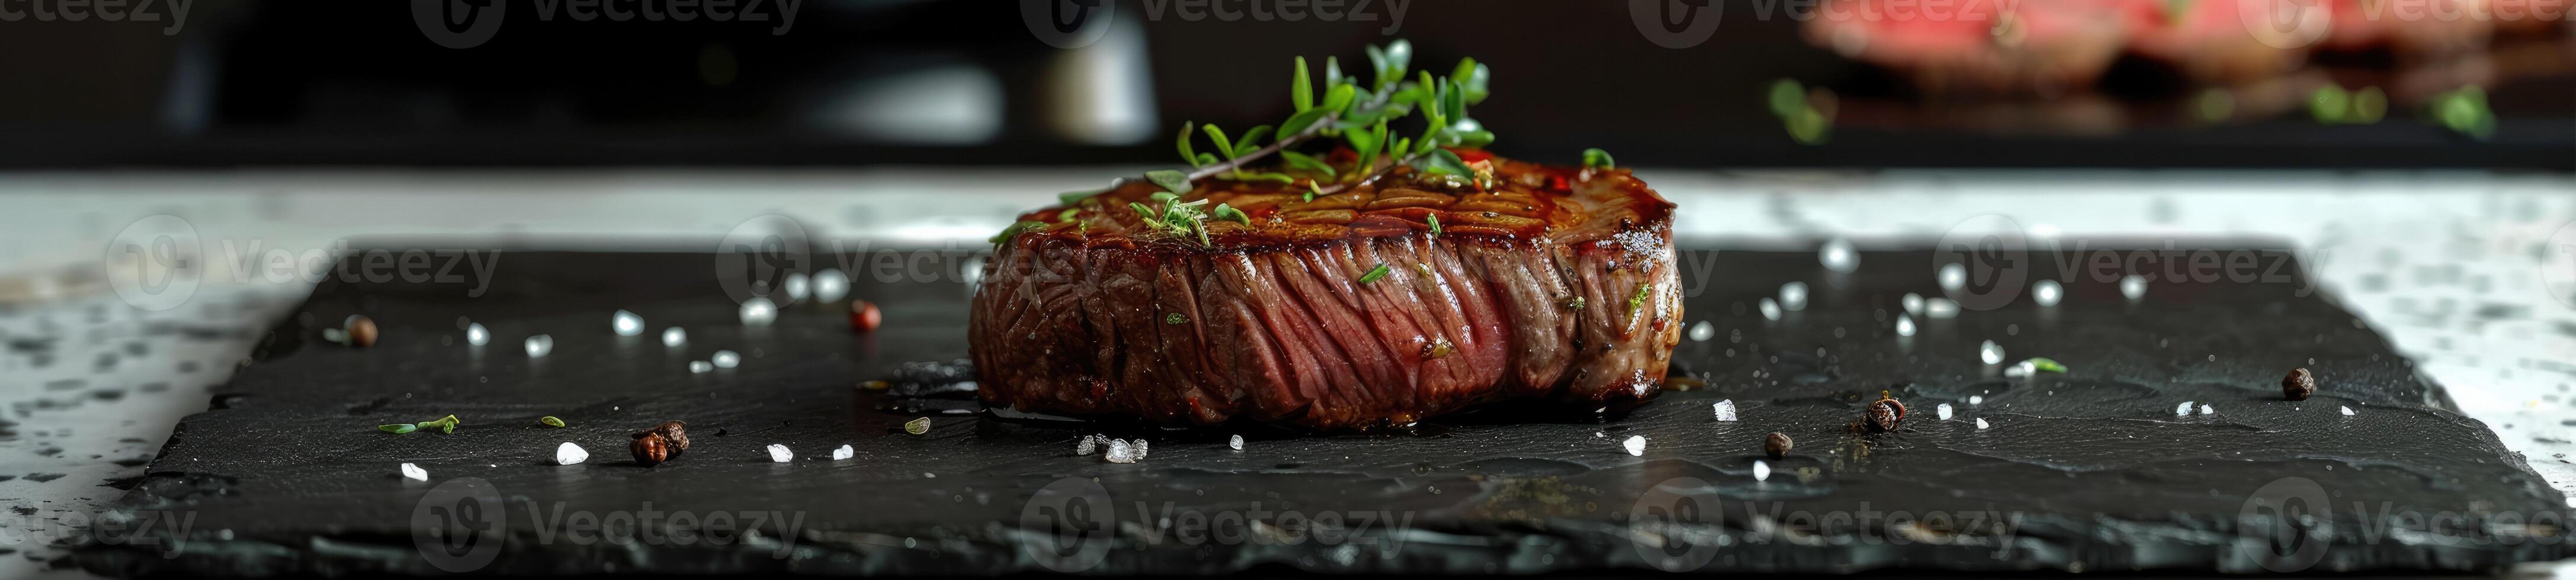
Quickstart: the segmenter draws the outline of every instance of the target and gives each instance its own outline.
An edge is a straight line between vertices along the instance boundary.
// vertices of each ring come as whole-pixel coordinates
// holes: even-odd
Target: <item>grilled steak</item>
[[[1238,208],[1247,222],[1209,220],[1200,237],[1150,228],[1129,203],[1150,203],[1160,188],[1137,179],[1074,205],[1028,212],[1025,222],[1045,222],[1006,238],[988,263],[973,303],[969,334],[983,398],[1025,411],[1075,415],[1124,415],[1165,423],[1215,424],[1234,417],[1333,430],[1402,425],[1476,404],[1507,399],[1550,399],[1585,411],[1638,404],[1657,394],[1680,329],[1681,306],[1669,233],[1672,205],[1622,169],[1568,169],[1513,162],[1466,149],[1459,153],[1490,180],[1422,179],[1405,169],[1349,191],[1306,200],[1304,186],[1208,179],[1182,201],[1204,199]]]

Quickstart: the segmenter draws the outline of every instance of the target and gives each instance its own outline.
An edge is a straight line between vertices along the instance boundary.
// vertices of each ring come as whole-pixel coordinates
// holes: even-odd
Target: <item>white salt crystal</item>
[[[1737,408],[1730,398],[1713,404],[1713,412],[1716,420],[1724,422],[1733,422],[1738,420]]]
[[[1821,249],[1819,255],[1820,264],[1829,270],[1841,273],[1852,273],[1859,267],[1860,259],[1852,243],[1845,239],[1837,237],[1826,242]]]
[[[1916,325],[1911,317],[1908,315],[1900,313],[1895,328],[1896,332],[1902,337],[1910,337],[1915,335],[1917,331]]]
[[[810,292],[810,279],[806,274],[799,272],[788,273],[784,281],[783,287],[791,301],[802,301]]]
[[[1782,285],[1779,295],[1779,302],[1784,309],[1790,311],[1802,311],[1807,304],[1809,292],[1808,286],[1802,282],[1792,281]]]
[[[850,459],[856,454],[853,446],[846,444],[834,450],[831,455],[831,460],[838,461]]]
[[[1974,405],[1981,405],[1983,400],[1981,395],[1972,395],[1969,399],[1969,404]]]
[[[1956,317],[1960,311],[1960,306],[1954,301],[1947,298],[1931,298],[1926,300],[1926,305],[1925,309],[1927,318],[1936,319],[1947,319]]]
[[[772,302],[764,297],[752,297],[741,304],[738,313],[739,319],[744,326],[768,326],[776,318],[776,307]]]
[[[1979,348],[1979,358],[1987,365],[2000,364],[2005,355],[2003,349],[1992,340],[1982,342]]]
[[[1901,300],[1901,305],[1906,312],[1916,315],[1923,315],[1926,303],[1922,296],[1912,293],[1906,293]]]
[[[1766,297],[1759,300],[1759,308],[1763,316],[1768,320],[1776,321],[1780,319],[1782,310],[1780,305],[1771,298]]]
[[[1941,403],[1936,406],[1937,416],[1942,420],[1948,420],[1953,417],[1954,409],[1949,403]]]
[[[2119,286],[2121,293],[2128,299],[2134,301],[2142,299],[2147,289],[2148,283],[2147,279],[2138,275],[2130,275],[2121,279]]]
[[[2215,409],[2210,405],[2204,404],[2200,406],[2200,414],[2207,415],[2215,414]]]
[[[527,338],[524,343],[524,348],[529,357],[542,357],[550,353],[553,346],[553,341],[549,335],[540,334]]]
[[[426,470],[412,463],[402,463],[399,467],[400,472],[404,477],[415,480],[423,481],[427,481],[428,477]]]
[[[790,462],[793,458],[792,453],[788,447],[782,444],[769,444],[766,449],[773,462]]]
[[[478,323],[469,323],[466,329],[466,339],[469,345],[476,346],[482,346],[487,344],[490,339],[490,334],[484,326]]]
[[[1977,418],[1975,422],[1977,429],[1987,429],[1989,426],[1988,422],[1982,418]]]
[[[559,445],[555,459],[559,465],[573,465],[586,461],[589,455],[584,449],[571,442],[564,442]]]
[[[2007,377],[2029,377],[2036,373],[2036,364],[2029,360],[2024,360],[2006,368],[2003,373]]]
[[[2058,305],[2063,297],[2063,290],[2061,284],[2053,280],[2041,280],[2034,284],[2033,295],[2034,299],[2038,305],[2045,307]]]
[[[1098,449],[1098,436],[1094,435],[1085,435],[1077,442],[1076,451],[1077,456],[1086,456],[1094,454]]]
[[[691,361],[689,364],[689,369],[693,374],[709,372],[714,368],[712,363],[705,361]]]
[[[817,301],[826,303],[837,302],[847,295],[850,281],[844,273],[836,269],[827,269],[813,275],[813,295]]]
[[[679,327],[670,327],[665,329],[661,335],[661,342],[667,347],[676,347],[686,343],[686,331]]]
[[[612,329],[618,336],[637,336],[643,331],[644,322],[641,316],[626,310],[620,309],[614,312],[612,316]]]
[[[1148,456],[1149,443],[1141,438],[1132,442],[1130,450],[1134,459],[1141,460]]]
[[[1623,441],[1623,447],[1633,456],[1642,456],[1646,443],[1646,438],[1642,436],[1633,436]]]
[[[1104,458],[1108,461],[1114,463],[1132,463],[1137,460],[1131,453],[1129,445],[1124,439],[1110,439]]]
[[[719,350],[712,354],[710,361],[715,368],[724,368],[728,369],[737,367],[740,362],[740,356],[735,352],[728,350]]]
[[[2176,417],[2186,417],[2190,415],[2194,402],[2190,401],[2185,401],[2178,406],[2175,410]]]
[[[1706,321],[1700,321],[1691,327],[1688,333],[1690,339],[1694,341],[1703,342],[1712,339],[1715,335],[1715,329],[1713,325]]]
[[[1232,450],[1240,451],[1244,449],[1244,439],[1239,435],[1234,435],[1230,437],[1229,446]]]
[[[1752,473],[1757,482],[1766,481],[1773,471],[1766,462],[1757,459],[1753,464]]]
[[[1953,262],[1942,266],[1937,272],[1937,280],[1941,288],[1946,291],[1955,293],[1965,287],[1967,280],[1967,272],[1964,264]]]
[[[2355,411],[2347,406],[2340,406],[2340,413],[2345,416],[2355,416]]]

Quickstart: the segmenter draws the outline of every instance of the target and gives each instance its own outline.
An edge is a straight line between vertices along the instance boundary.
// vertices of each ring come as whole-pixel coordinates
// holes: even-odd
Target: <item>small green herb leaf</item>
[[[1346,111],[1355,101],[1358,87],[1347,83],[1338,83],[1329,88],[1321,109],[1334,112]]]
[[[1173,193],[1180,194],[1186,194],[1194,189],[1186,173],[1174,170],[1159,170],[1146,173],[1147,179]],[[1211,126],[1209,130],[1215,130]]]
[[[562,419],[552,416],[545,416],[538,421],[544,425],[549,427],[560,428],[566,427],[566,423]]]
[[[1436,148],[1429,151],[1427,156],[1423,160],[1423,165],[1418,168],[1432,174],[1471,177],[1476,173],[1457,155],[1449,150]]]
[[[1300,56],[1295,58],[1295,69],[1292,84],[1292,103],[1297,111],[1301,112],[1310,111],[1313,107],[1315,97],[1310,76],[1308,63],[1304,57]]]
[[[1408,40],[1398,39],[1388,44],[1385,50],[1386,67],[1390,73],[1381,78],[1392,80],[1400,80],[1406,71],[1410,69],[1411,60],[1414,52],[1413,47]]]
[[[1654,288],[1654,284],[1647,284],[1639,287],[1639,288],[1628,301],[1628,310],[1631,316],[1635,316],[1646,302]]]
[[[2067,367],[2060,363],[2048,358],[2039,358],[2035,357],[2027,360],[2032,366],[2033,370],[2040,372],[2063,373],[2068,371]]]
[[[1272,136],[1273,128],[1267,125],[1261,125],[1248,131],[1234,144],[1233,151],[1248,154],[1255,151],[1263,138]]]
[[[1339,174],[1331,165],[1319,159],[1303,153],[1282,150],[1281,153],[1285,166],[1290,169],[1321,174],[1328,177],[1335,177]]]
[[[1472,58],[1462,60],[1453,72],[1451,78],[1452,83],[1460,90],[1466,103],[1470,105],[1482,103],[1489,95],[1490,69]]]
[[[2164,15],[2169,24],[2181,24],[2189,14],[2191,8],[2195,0],[2165,0],[2165,11]]]
[[[1334,111],[1320,108],[1306,110],[1296,114],[1279,126],[1275,135],[1275,140],[1283,142],[1306,131],[1322,121],[1324,117]]]
[[[1328,57],[1325,69],[1325,85],[1329,87],[1343,84],[1344,75],[1338,62],[1338,57]],[[1338,110],[1338,107],[1334,107],[1328,104],[1323,108]]]
[[[1020,221],[1013,224],[994,236],[988,239],[989,243],[997,245],[1003,244],[1008,242],[1019,234],[1036,229],[1041,229],[1047,225],[1045,222],[1029,221]]]
[[[1321,192],[1320,188],[1314,181],[1308,181],[1308,189],[1304,194],[1303,201],[1308,202],[1312,202]]]
[[[2312,94],[2309,104],[2312,115],[2317,122],[2328,124],[2340,123],[2344,118],[2352,100],[2348,92],[2336,85],[2329,84],[2318,89]]]
[[[1165,322],[1170,325],[1179,325],[1186,324],[1190,321],[1189,317],[1181,313],[1169,313],[1165,318]]]
[[[1383,278],[1390,273],[1391,269],[1388,265],[1381,263],[1365,273],[1357,281],[1362,284],[1369,284]]]
[[[1235,148],[1234,143],[1222,129],[1212,124],[1200,128],[1206,134],[1219,149],[1219,153],[1227,160],[1239,158],[1238,152]]]
[[[1430,233],[1434,237],[1439,237],[1442,233],[1442,228],[1436,214],[1431,215],[1426,215]]]
[[[1783,78],[1774,82],[1769,86],[1766,102],[1771,114],[1786,119],[1808,106],[1806,98],[1807,91],[1797,80]]]
[[[1057,214],[1056,221],[1061,222],[1072,221],[1081,211],[1077,208],[1068,208]]]
[[[1060,205],[1071,206],[1076,205],[1095,196],[1110,191],[1107,189],[1101,189],[1099,190],[1093,190],[1066,192],[1059,194]]]
[[[415,424],[388,424],[376,426],[379,430],[390,433],[402,434],[415,432],[418,428]]]
[[[1587,302],[1584,297],[1576,296],[1564,300],[1561,304],[1564,308],[1572,310],[1582,310],[1586,308]]]
[[[1219,204],[1210,214],[1214,219],[1237,221],[1246,225],[1251,225],[1251,220],[1247,214],[1226,204]]]
[[[1192,144],[1195,122],[1185,122],[1179,134],[1176,148],[1186,163],[1190,163],[1196,166],[1205,166],[1199,160],[1201,156],[1196,152]]]
[[[1598,148],[1584,150],[1582,157],[1582,163],[1585,168],[1611,169],[1616,167],[1615,161],[1610,153]]]

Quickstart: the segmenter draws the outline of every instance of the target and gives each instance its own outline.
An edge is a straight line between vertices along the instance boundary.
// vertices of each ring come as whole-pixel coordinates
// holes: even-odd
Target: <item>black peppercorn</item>
[[[650,467],[671,459],[671,446],[660,434],[647,431],[637,434],[630,445],[630,450],[639,465]]]
[[[1766,453],[1773,459],[1781,458],[1791,451],[1793,447],[1793,442],[1791,438],[1783,433],[1773,432],[1766,437],[1765,446]]]
[[[2306,400],[2316,393],[2316,379],[2309,370],[2304,368],[2295,368],[2281,381],[2285,397],[2289,400],[2295,401]]]
[[[685,430],[685,422],[674,420],[661,423],[648,431],[661,435],[672,448],[672,454],[676,455],[687,450],[690,445],[690,439]]]
[[[376,324],[370,319],[364,316],[352,316],[345,322],[346,344],[360,348],[370,347],[376,342],[379,336],[379,330]]]
[[[1882,398],[1869,404],[1865,412],[1863,425],[1873,432],[1887,432],[1896,430],[1906,412],[1903,404],[1882,392]]]

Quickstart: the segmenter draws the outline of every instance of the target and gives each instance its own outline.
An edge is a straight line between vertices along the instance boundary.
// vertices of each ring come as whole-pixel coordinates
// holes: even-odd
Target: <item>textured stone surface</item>
[[[449,287],[323,285],[303,310],[324,321],[363,311],[385,330],[375,349],[317,346],[296,316],[219,397],[215,410],[186,419],[127,500],[140,513],[179,508],[195,518],[183,542],[99,544],[78,553],[90,570],[121,573],[370,575],[463,569],[528,574],[620,572],[981,573],[1058,570],[1210,573],[1258,568],[1377,572],[1653,569],[1838,572],[1885,568],[1940,570],[2477,570],[2568,555],[2562,541],[2501,544],[2393,532],[2390,513],[2473,513],[2470,535],[2523,528],[2486,515],[2555,516],[2565,500],[2354,317],[2294,283],[2159,283],[2132,305],[2109,283],[2069,280],[2065,302],[1923,320],[1911,339],[1891,330],[1903,292],[1936,295],[1929,253],[1865,252],[1859,273],[1838,277],[1816,268],[1813,253],[1685,252],[1681,262],[1690,318],[1715,323],[1711,340],[1683,342],[1675,369],[1707,383],[1611,419],[1496,408],[1436,419],[1417,434],[1317,437],[1253,427],[1183,430],[974,415],[940,416],[925,435],[903,433],[906,419],[976,405],[953,388],[903,383],[884,393],[853,387],[863,378],[938,374],[926,364],[962,356],[965,290],[959,283],[859,283],[852,294],[886,306],[886,326],[873,336],[850,335],[835,308],[791,303],[768,329],[740,328],[703,255],[510,254],[489,296],[469,299]],[[687,419],[696,443],[682,459],[647,470],[605,453],[580,466],[551,466],[554,445],[622,446],[627,433],[669,419]],[[580,541],[579,521],[661,514],[652,530],[702,530],[717,512],[764,532],[617,544]],[[1882,389],[1917,409],[1950,402],[1956,419],[1911,414],[1896,433],[1860,437],[1843,430]],[[603,321],[619,307],[690,331],[684,352],[609,332]],[[1073,456],[1072,441],[1091,432],[1153,440],[1153,456],[1133,465]],[[2071,372],[2010,381],[1974,357],[1987,339],[2013,354],[2066,362]],[[557,337],[552,356],[464,346],[456,316],[486,323],[502,346],[536,332]],[[1812,288],[1807,308],[1767,322],[1751,306],[1793,278]],[[1764,483],[1750,477],[1765,434],[1778,430],[1801,443]],[[2293,365],[2316,369],[2325,387],[2306,402],[2279,401],[2277,378]],[[813,451],[854,444],[853,460],[770,463],[762,449],[773,442]],[[2323,496],[2307,527],[2334,541],[2283,533],[2280,502]],[[372,425],[456,414],[467,422],[454,433],[383,434]],[[741,368],[691,375],[684,365],[718,348],[745,353]],[[423,550],[427,528],[448,529],[463,551]],[[429,469],[432,482],[404,481],[387,467],[408,461]],[[1719,424],[1704,409],[1733,398],[1742,420]],[[2174,417],[2180,401],[2213,404],[2218,414]],[[1634,458],[1619,443],[1640,434],[1651,442]],[[565,430],[533,425],[546,414],[571,423]],[[1224,445],[1237,432],[1251,440],[1241,452]]]

